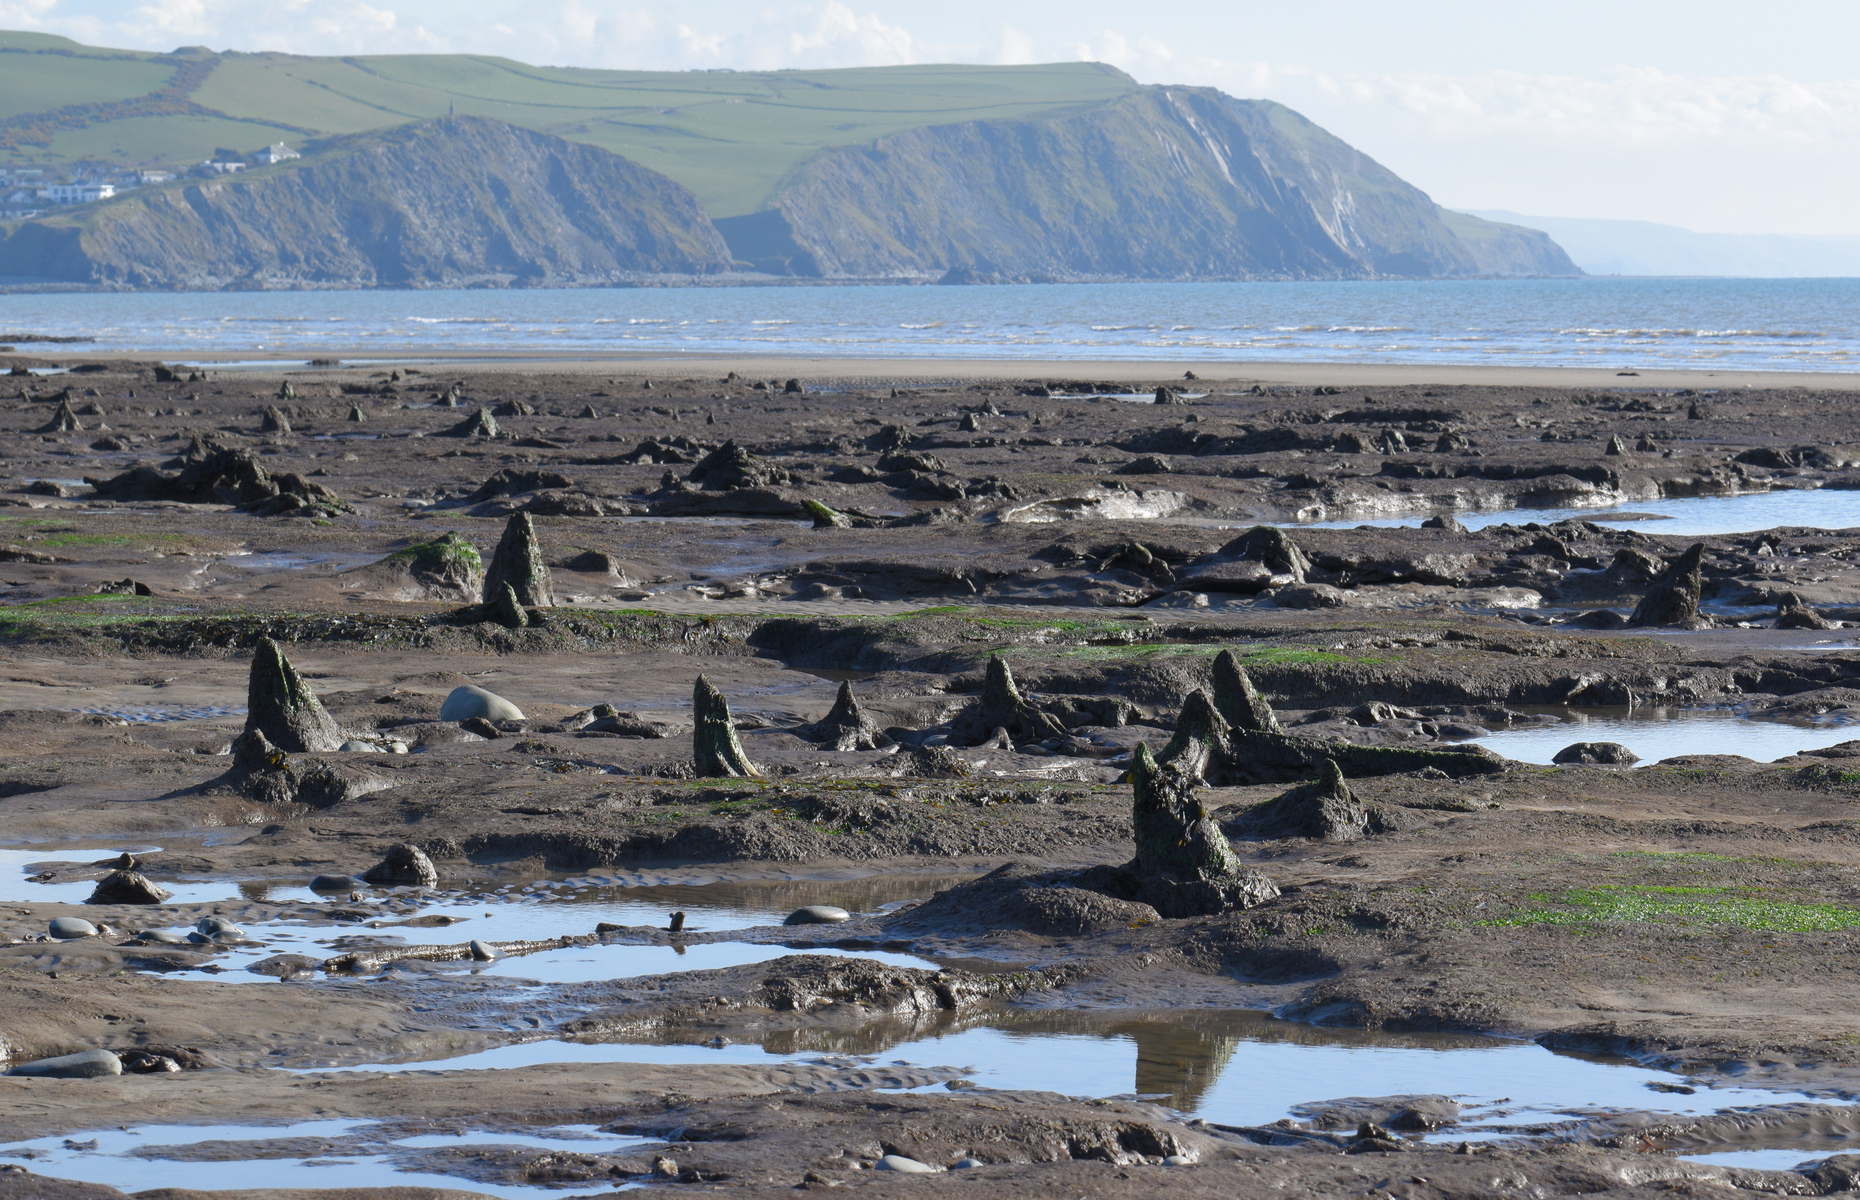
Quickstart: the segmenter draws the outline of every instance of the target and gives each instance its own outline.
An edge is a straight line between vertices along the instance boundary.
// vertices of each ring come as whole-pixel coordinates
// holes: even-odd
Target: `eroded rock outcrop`
[[[189,460],[178,473],[170,475],[150,466],[139,466],[108,479],[86,478],[98,498],[123,502],[169,501],[197,504],[228,504],[260,516],[292,515],[328,516],[349,512],[349,506],[332,490],[292,473],[271,474],[251,451],[201,446],[202,454],[196,459],[190,447]]]

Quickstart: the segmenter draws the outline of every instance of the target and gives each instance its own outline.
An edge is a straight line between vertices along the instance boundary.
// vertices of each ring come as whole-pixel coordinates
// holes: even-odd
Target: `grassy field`
[[[0,147],[0,161],[51,162],[91,159],[126,164],[191,164],[219,147],[249,150],[281,139],[298,146],[318,136],[385,128],[452,112],[490,117],[615,151],[692,189],[715,218],[756,212],[782,176],[823,147],[864,143],[905,129],[970,120],[1052,114],[1100,104],[1137,87],[1127,75],[1102,64],[1079,63],[1021,67],[929,66],[755,73],[613,71],[536,67],[501,58],[466,56],[318,58],[239,53],[211,56],[211,67],[178,104],[135,104],[172,81],[182,65],[208,56],[176,57],[92,48],[45,35],[0,32],[0,133],[12,128],[14,143]]]

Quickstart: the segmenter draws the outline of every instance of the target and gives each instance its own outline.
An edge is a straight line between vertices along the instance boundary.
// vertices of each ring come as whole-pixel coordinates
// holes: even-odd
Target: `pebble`
[[[317,875],[309,883],[310,889],[317,892],[346,893],[363,889],[366,885],[354,876],[346,875]]]
[[[188,939],[184,936],[170,930],[145,930],[137,935],[137,940],[145,944],[172,945],[181,945],[188,944]]]
[[[381,753],[382,747],[374,743],[358,739],[351,739],[342,743],[338,749],[344,752]]]
[[[230,937],[245,938],[245,931],[240,927],[231,921],[219,916],[207,916],[198,920],[194,927],[199,933],[215,938]]]
[[[320,960],[310,956],[299,954],[281,954],[271,956],[248,965],[246,971],[287,980],[316,970],[321,964]]]
[[[61,940],[69,940],[97,936],[98,928],[90,922],[81,918],[59,917],[50,922],[48,931],[51,937]]]
[[[986,1165],[982,1160],[971,1157],[959,1161],[952,1166],[951,1170],[979,1168]]]
[[[487,690],[471,685],[464,685],[453,690],[443,702],[439,717],[441,721],[457,722],[476,717],[492,721],[527,719],[520,709],[509,701]]]
[[[828,905],[809,905],[796,910],[785,919],[784,924],[790,925],[841,923],[851,919],[851,914],[845,909]]]
[[[876,1170],[915,1174],[934,1173],[936,1168],[910,1158],[898,1155],[888,1154],[880,1158],[875,1166]]]
[[[1162,1165],[1167,1166],[1176,1167],[1192,1165],[1195,1160],[1183,1155],[1171,1155],[1163,1157]]]
[[[19,1076],[58,1078],[89,1078],[122,1075],[122,1063],[115,1053],[104,1049],[94,1049],[78,1053],[39,1060],[22,1064],[11,1069],[7,1074]]]
[[[488,942],[475,939],[470,942],[469,947],[472,958],[479,961],[491,961],[497,958],[497,952]]]

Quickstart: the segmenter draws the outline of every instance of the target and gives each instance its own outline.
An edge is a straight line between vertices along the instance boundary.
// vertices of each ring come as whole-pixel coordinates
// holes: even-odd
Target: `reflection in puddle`
[[[530,1042],[442,1060],[351,1068],[372,1071],[503,1069],[553,1063],[631,1063],[661,1065],[765,1065],[773,1061],[818,1061],[820,1055],[882,1056],[887,1062],[969,1069],[973,1081],[985,1087],[1050,1091],[1080,1097],[1145,1096],[1219,1124],[1260,1125],[1288,1116],[1295,1105],[1346,1096],[1437,1094],[1457,1097],[1467,1109],[1463,1128],[1441,1136],[1478,1137],[1594,1109],[1703,1114],[1738,1105],[1778,1103],[1779,1093],[1738,1088],[1701,1088],[1691,1096],[1654,1092],[1647,1084],[1674,1082],[1676,1075],[1639,1066],[1552,1053],[1533,1043],[1469,1035],[1394,1035],[1319,1028],[1280,1021],[1258,1012],[1199,1010],[1164,1016],[1105,1012],[996,1013],[960,1018],[947,1015],[921,1028],[886,1022],[854,1029],[807,1029],[772,1032],[758,1045]]]
[[[1477,740],[1477,744],[1517,761],[1548,765],[1558,751],[1576,742],[1618,742],[1639,755],[1643,766],[1679,755],[1734,754],[1765,763],[1807,750],[1823,748],[1860,737],[1860,726],[1823,720],[1799,721],[1748,718],[1726,708],[1643,708],[1547,709],[1561,718],[1557,723],[1524,729],[1496,731]]]

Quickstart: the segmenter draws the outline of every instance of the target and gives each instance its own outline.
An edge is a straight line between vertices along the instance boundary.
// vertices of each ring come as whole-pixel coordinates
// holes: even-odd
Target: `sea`
[[[229,364],[250,353],[276,358],[338,353],[347,361],[390,360],[420,353],[485,354],[902,358],[1489,365],[1851,372],[1860,364],[1860,279],[1685,279],[1593,277],[1565,280],[1136,283],[964,286],[717,286],[562,289],[0,294],[0,339],[32,352],[27,336],[84,337],[83,348],[148,353],[180,362]]]

